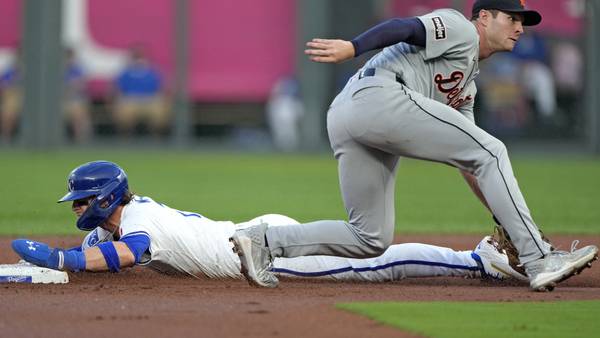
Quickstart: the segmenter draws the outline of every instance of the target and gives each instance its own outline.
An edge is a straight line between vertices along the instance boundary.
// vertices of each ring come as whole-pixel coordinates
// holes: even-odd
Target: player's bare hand
[[[337,63],[345,61],[354,57],[355,55],[354,45],[350,41],[335,39],[322,39],[316,38],[306,43],[307,48],[304,54],[309,55],[309,59],[316,62],[329,63]]]

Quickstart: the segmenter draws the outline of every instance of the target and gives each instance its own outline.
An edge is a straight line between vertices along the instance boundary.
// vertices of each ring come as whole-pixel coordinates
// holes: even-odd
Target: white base
[[[18,264],[0,264],[0,283],[6,283],[10,282],[19,283],[42,283],[47,284],[49,283],[60,284],[69,282],[68,274],[65,272],[37,266],[21,260]]]

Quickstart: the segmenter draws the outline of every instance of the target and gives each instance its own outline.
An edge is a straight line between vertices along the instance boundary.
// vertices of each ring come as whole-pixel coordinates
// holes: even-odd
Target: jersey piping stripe
[[[129,237],[134,236],[142,235],[147,237],[150,238],[149,234],[147,232],[141,231],[137,231],[135,232],[129,233],[121,237],[121,239]]]
[[[519,211],[511,193],[503,173],[500,168],[499,161],[498,157],[489,150],[482,145],[478,140],[466,131],[458,126],[454,124],[444,120],[434,115],[426,110],[413,99],[411,95],[407,92],[405,87],[403,85],[402,89],[412,102],[424,112],[428,115],[439,121],[443,123],[451,126],[459,130],[465,134],[473,140],[483,149],[491,155],[496,161],[497,167],[512,203],[524,226],[531,237],[536,246],[542,255],[542,257],[545,257],[545,254],[536,240],[533,235]]]
[[[182,211],[176,210],[177,212],[185,217],[192,217],[203,218],[203,216],[199,214],[195,213],[187,213]]]
[[[397,266],[408,265],[416,265],[433,266],[454,269],[473,271],[478,271],[480,270],[478,266],[470,266],[458,265],[436,262],[413,260],[408,260],[404,261],[396,261],[382,265],[356,268],[349,266],[336,269],[313,272],[304,272],[281,268],[272,268],[271,271],[275,273],[284,273],[304,277],[315,277],[339,274],[352,271],[358,273],[365,272],[369,272],[387,269]]]

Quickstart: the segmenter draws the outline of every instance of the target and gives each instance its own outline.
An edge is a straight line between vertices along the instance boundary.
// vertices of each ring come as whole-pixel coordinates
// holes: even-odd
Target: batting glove
[[[57,270],[84,271],[85,269],[85,256],[83,252],[75,251],[70,251],[57,248],[50,248],[47,244],[25,239],[17,239],[12,242],[12,248],[20,257],[29,262],[38,266],[45,267]]]

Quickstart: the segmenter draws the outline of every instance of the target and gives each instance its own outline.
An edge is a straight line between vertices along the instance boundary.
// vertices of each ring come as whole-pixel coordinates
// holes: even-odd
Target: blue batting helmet
[[[87,210],[77,219],[77,227],[82,230],[89,231],[94,229],[107,219],[115,210],[123,199],[123,197],[128,191],[128,182],[126,173],[119,166],[114,163],[106,161],[94,161],[82,165],[74,169],[68,177],[68,193],[61,198],[58,202],[72,201],[91,198]]]

